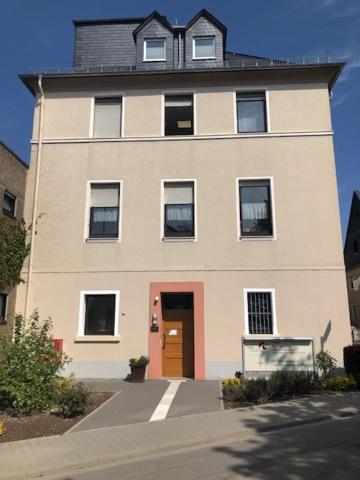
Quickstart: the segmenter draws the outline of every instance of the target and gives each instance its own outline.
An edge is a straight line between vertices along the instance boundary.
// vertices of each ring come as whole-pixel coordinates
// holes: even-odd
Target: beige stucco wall
[[[120,79],[114,91],[96,90],[77,92],[45,92],[44,139],[52,139],[87,138],[91,137],[92,97],[97,94],[122,95],[124,99],[123,132],[124,137],[161,136],[163,131],[163,96],[166,89],[154,89],[148,92],[143,89],[122,89],[122,84]],[[259,85],[259,90],[268,90],[268,110],[269,128],[272,133],[330,131],[331,123],[327,85],[270,85]],[[227,86],[206,88],[202,87],[183,90],[187,93],[193,91],[196,97],[194,104],[194,112],[196,135],[236,134],[236,105],[235,98],[236,84]],[[33,139],[37,139],[38,127],[38,107],[36,107],[33,134]],[[178,87],[174,92],[182,93],[182,87]],[[243,85],[238,87],[244,89]]]
[[[161,134],[163,88],[151,88],[151,95],[144,95],[144,85],[122,85],[120,78],[117,87],[124,95],[124,138],[119,141],[88,141],[92,90],[84,85],[85,93],[67,92],[65,104],[60,97],[64,94],[52,92],[50,105],[45,104],[44,133],[37,212],[39,217],[34,246],[34,271],[30,294],[30,309],[38,307],[42,316],[52,315],[55,325],[55,337],[64,338],[66,350],[86,375],[90,370],[94,376],[110,370],[95,365],[126,365],[128,357],[148,352],[149,284],[155,281],[203,281],[205,286],[205,315],[206,359],[209,376],[221,371],[231,375],[241,362],[241,338],[244,333],[243,288],[274,288],[276,292],[276,307],[279,335],[315,337],[316,349],[320,349],[320,337],[330,329],[325,345],[341,363],[343,346],[350,342],[350,333],[340,228],[332,136],[326,133],[331,127],[327,85],[268,84],[269,112],[271,133],[288,133],[282,136],[263,135],[249,138],[233,134],[235,126],[234,82],[209,89],[203,84],[196,89],[196,133],[215,137],[203,139],[194,137],[171,139],[153,138]],[[238,241],[237,181],[238,177],[271,177],[273,181],[275,239]],[[161,242],[161,182],[165,179],[196,179],[196,241]],[[76,343],[79,314],[79,299],[81,290],[120,290],[119,343]],[[122,181],[121,242],[86,242],[87,183],[93,180]],[[32,163],[28,177],[25,217],[31,219],[37,146],[33,144]],[[73,98],[78,95],[80,99],[76,120],[66,118],[77,103]],[[24,285],[17,303],[18,311],[24,309]],[[106,90],[114,92],[114,85],[107,81]],[[232,134],[231,138],[216,138],[217,134]],[[80,142],[55,141],[70,137]]]
[[[192,267],[196,269],[240,266],[250,268],[302,266],[309,268],[316,266],[339,267],[343,265],[334,167],[331,137],[318,137],[311,136],[289,138],[170,141],[43,145],[38,212],[43,214],[38,223],[34,263],[35,269],[49,271],[69,269],[84,270],[108,270],[117,264],[126,269],[156,269],[160,266],[168,269]],[[272,176],[274,184],[274,215],[277,237],[274,241],[237,240],[236,177],[255,177]],[[122,243],[86,243],[84,239],[86,204],[86,187],[89,180],[123,180]],[[160,242],[160,223],[161,179],[195,179],[197,183],[197,242]],[[30,184],[30,175],[28,193],[30,197],[33,189]]]
[[[323,345],[342,363],[342,348],[351,342],[349,328],[344,328],[347,313],[346,290],[343,272],[339,271],[275,271],[251,272],[247,271],[199,272],[118,272],[78,274],[74,272],[65,274],[34,274],[34,284],[32,292],[32,307],[38,307],[43,317],[50,315],[55,323],[54,333],[56,338],[64,338],[64,346],[67,353],[77,362],[102,362],[107,363],[126,362],[130,356],[139,355],[148,352],[148,336],[149,286],[151,281],[203,281],[205,292],[205,340],[206,362],[210,365],[223,364],[225,369],[227,363],[241,367],[241,339],[245,332],[243,288],[274,288],[276,293],[276,306],[278,333],[282,336],[314,337],[316,350],[320,348],[322,336],[329,327],[330,332]],[[119,343],[74,343],[78,330],[80,290],[120,290]]]

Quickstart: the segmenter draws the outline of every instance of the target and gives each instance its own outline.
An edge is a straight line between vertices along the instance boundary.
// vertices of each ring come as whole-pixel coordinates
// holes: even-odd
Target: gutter
[[[37,217],[37,208],[39,188],[40,172],[43,135],[43,121],[45,97],[42,85],[42,75],[39,75],[38,78],[39,104],[38,140],[36,167],[34,191],[33,207],[31,229],[31,234],[29,258],[28,271],[26,286],[24,317],[26,319],[29,313],[29,303],[33,268],[33,264],[35,244],[36,227]]]

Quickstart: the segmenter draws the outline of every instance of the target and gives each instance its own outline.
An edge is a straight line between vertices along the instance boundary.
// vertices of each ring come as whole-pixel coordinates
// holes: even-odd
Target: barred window
[[[273,311],[272,292],[247,292],[248,325],[249,329],[249,334],[273,334]]]

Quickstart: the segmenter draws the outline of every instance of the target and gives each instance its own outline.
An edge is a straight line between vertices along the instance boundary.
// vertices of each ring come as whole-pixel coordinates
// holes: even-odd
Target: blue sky
[[[360,0],[196,0],[136,0],[128,1],[110,0],[1,0],[0,31],[0,50],[1,56],[0,89],[2,93],[0,115],[0,138],[28,162],[30,149],[29,143],[32,125],[33,98],[17,78],[17,74],[37,68],[71,66],[73,49],[73,30],[72,19],[124,17],[146,15],[155,9],[167,16],[171,23],[184,24],[202,8],[206,8],[222,21],[228,28],[228,49],[250,54],[275,58],[329,55],[334,59],[346,61],[347,65],[334,90],[332,108],[336,159],[343,235],[346,229],[352,193],[353,189],[360,189],[360,118]]]

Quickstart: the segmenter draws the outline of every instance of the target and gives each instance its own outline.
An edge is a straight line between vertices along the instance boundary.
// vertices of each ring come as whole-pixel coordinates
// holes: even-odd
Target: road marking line
[[[168,380],[169,384],[170,383],[168,387],[160,401],[150,419],[149,422],[164,420],[166,417],[179,387],[182,382],[185,382],[185,380]]]

